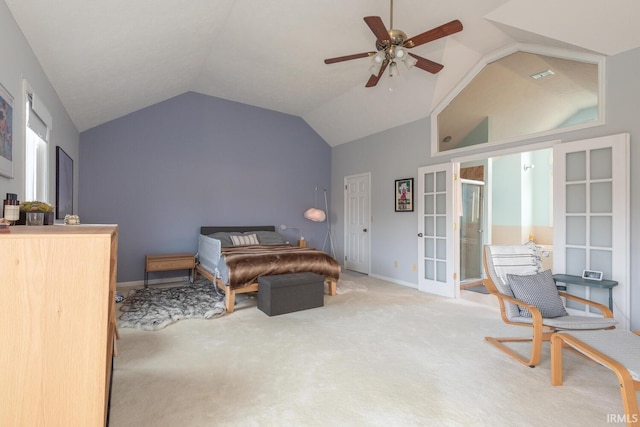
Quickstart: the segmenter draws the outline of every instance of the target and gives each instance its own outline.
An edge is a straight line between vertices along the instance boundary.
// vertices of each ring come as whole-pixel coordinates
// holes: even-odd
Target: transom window
[[[603,105],[604,60],[602,56],[579,54],[563,50],[517,45],[484,59],[438,107],[432,115],[432,156],[454,150],[459,151],[475,148],[481,144],[500,144],[538,136],[549,135],[604,123]]]

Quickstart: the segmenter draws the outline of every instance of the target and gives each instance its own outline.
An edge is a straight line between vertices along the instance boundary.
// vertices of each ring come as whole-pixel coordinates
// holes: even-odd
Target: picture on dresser
[[[0,85],[0,175],[10,178],[13,178],[13,98],[1,83]]]
[[[58,145],[56,149],[56,219],[64,219],[66,215],[70,215],[73,214],[73,161],[69,155]]]

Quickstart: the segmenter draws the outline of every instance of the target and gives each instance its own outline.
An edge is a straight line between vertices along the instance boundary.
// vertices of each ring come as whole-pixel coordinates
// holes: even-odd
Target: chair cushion
[[[618,323],[615,319],[609,318],[590,316],[578,316],[571,315],[554,318],[543,319],[543,324],[554,328],[558,330],[569,330],[573,331],[582,330],[592,330],[605,329],[614,326]]]
[[[569,315],[565,309],[561,298],[558,292],[550,270],[546,270],[540,273],[527,275],[521,275],[507,274],[507,281],[515,297],[524,302],[536,306],[540,311],[543,318],[552,318]],[[531,313],[525,308],[519,307],[520,317],[531,317]]]
[[[622,364],[629,372],[635,381],[640,381],[640,358],[637,357],[640,352],[640,336],[628,331],[622,330],[611,330],[609,331],[599,331],[571,332],[570,335],[575,337],[589,346],[607,355]],[[589,357],[588,353],[584,352],[581,348],[575,347]]]
[[[553,318],[543,318],[543,325],[551,327],[557,330],[568,331],[591,331],[605,329],[614,326],[618,323],[615,319],[591,316],[583,316],[569,315]],[[515,317],[509,320],[518,323],[532,324],[533,322],[532,317]]]
[[[499,292],[508,296],[515,296],[507,282],[506,274],[514,274],[523,275],[534,274],[540,272],[540,263],[536,246],[531,241],[530,243],[519,245],[488,245],[486,251],[488,269],[487,274],[491,277]],[[509,302],[504,303],[507,318],[512,321],[520,315],[518,306]]]

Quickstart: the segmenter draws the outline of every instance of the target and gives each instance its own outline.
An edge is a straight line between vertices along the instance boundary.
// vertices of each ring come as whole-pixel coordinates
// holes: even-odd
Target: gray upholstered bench
[[[636,392],[640,390],[640,336],[636,333],[623,330],[598,330],[596,331],[577,331],[554,333],[551,338],[552,353],[551,358],[551,367],[552,385],[557,386],[562,385],[562,348],[563,344],[567,345],[604,366],[614,371],[619,381],[625,414],[625,419],[628,426],[640,426],[640,416],[637,399]]]
[[[295,273],[279,275],[264,276],[258,277],[258,308],[265,313],[270,316],[282,314],[319,307],[322,307],[324,303],[324,276],[318,274],[305,272],[306,273]]]

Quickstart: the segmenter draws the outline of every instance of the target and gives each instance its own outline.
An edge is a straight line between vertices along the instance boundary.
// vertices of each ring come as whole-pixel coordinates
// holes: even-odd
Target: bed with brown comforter
[[[324,276],[329,288],[329,295],[336,295],[336,286],[340,273],[340,264],[326,252],[311,248],[294,246],[273,240],[268,244],[234,246],[224,245],[224,233],[239,234],[251,234],[256,233],[261,237],[266,236],[265,240],[273,235],[277,236],[274,226],[257,226],[255,227],[201,227],[198,256],[199,260],[196,271],[213,282],[226,293],[225,303],[227,312],[233,312],[236,293],[254,292],[258,290],[258,278],[262,276],[306,272],[312,272]]]

